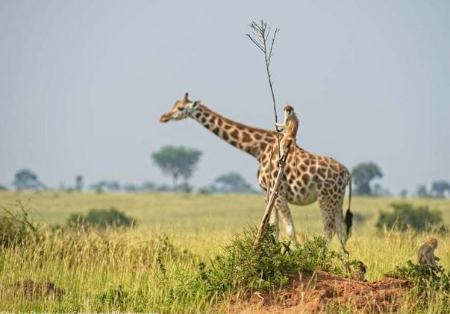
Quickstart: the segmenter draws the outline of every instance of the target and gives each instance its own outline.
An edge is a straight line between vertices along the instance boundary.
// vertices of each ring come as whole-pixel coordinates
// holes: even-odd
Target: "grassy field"
[[[187,283],[196,269],[199,261],[207,261],[217,255],[236,233],[250,226],[258,224],[264,209],[264,195],[112,194],[69,193],[54,192],[34,193],[0,192],[0,206],[10,209],[16,209],[18,202],[31,211],[32,219],[43,226],[63,224],[71,213],[78,212],[83,213],[91,209],[114,207],[136,218],[139,224],[135,229],[127,231],[109,231],[104,234],[92,233],[79,235],[75,238],[66,234],[50,235],[37,246],[4,250],[0,259],[0,310],[13,311],[99,311],[118,310],[122,311],[171,312],[226,311],[226,302],[219,305],[204,297],[200,288],[191,296],[182,283]],[[399,264],[415,258],[416,249],[429,234],[395,233],[378,233],[374,226],[380,210],[389,210],[389,204],[400,200],[391,198],[355,198],[352,202],[353,211],[362,215],[364,221],[356,225],[348,246],[352,258],[360,259],[368,265],[368,280],[376,280]],[[11,296],[8,289],[13,283],[28,278],[37,281],[52,281],[67,292],[61,300],[30,300]],[[316,204],[305,207],[291,206],[299,238],[305,239],[322,233],[322,225],[318,208]],[[442,212],[445,222],[450,225],[450,200],[426,199],[408,199],[415,205],[427,205]],[[450,236],[435,235],[440,240],[437,254],[441,259],[441,264],[448,269],[450,265]],[[337,240],[333,240],[332,248],[337,248]],[[439,308],[435,309],[430,308],[430,312],[439,312]],[[121,295],[118,302],[116,295]]]

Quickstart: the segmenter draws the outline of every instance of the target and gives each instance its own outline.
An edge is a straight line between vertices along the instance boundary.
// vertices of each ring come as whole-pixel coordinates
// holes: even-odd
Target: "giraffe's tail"
[[[350,234],[353,223],[353,214],[351,211],[351,205],[352,187],[352,177],[350,173],[349,185],[348,183],[349,189],[349,206],[347,210],[346,211],[344,219],[346,227],[346,231],[348,237]]]

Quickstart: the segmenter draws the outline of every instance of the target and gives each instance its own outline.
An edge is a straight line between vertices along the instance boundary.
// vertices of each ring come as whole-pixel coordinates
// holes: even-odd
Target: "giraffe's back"
[[[297,146],[295,150],[290,153],[287,160],[285,168],[285,177],[283,180],[282,191],[289,203],[300,205],[307,205],[315,202],[320,195],[331,196],[338,195],[344,192],[350,178],[350,174],[346,167],[331,157],[322,156],[308,152]],[[266,157],[261,158],[258,176],[260,186],[267,191],[267,183],[276,177],[278,166],[278,158],[277,147],[275,146],[266,152]]]

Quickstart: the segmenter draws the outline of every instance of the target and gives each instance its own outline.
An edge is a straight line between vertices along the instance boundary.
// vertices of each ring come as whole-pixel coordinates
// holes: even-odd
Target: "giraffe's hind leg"
[[[347,231],[347,227],[345,223],[343,213],[343,208],[342,210],[344,196],[345,192],[343,190],[340,195],[336,195],[335,198],[335,203],[336,205],[334,214],[335,218],[335,223],[336,231],[340,244],[342,254],[348,257],[349,254],[345,247],[347,241],[349,237],[349,235]]]
[[[341,258],[345,268],[348,273],[350,271],[349,267],[348,258],[349,255],[347,250],[345,248],[346,241],[347,239],[346,228],[342,213],[342,204],[343,198],[338,195],[329,194],[329,196],[323,197],[319,197],[319,205],[321,209],[322,216],[324,224],[324,230],[326,239],[329,245],[334,233],[337,233],[338,238],[340,242],[340,248]]]
[[[319,199],[319,205],[321,213],[323,225],[324,225],[324,236],[326,240],[328,245],[330,244],[334,234],[335,230],[335,218],[332,201],[329,197],[323,196],[319,196],[318,201]]]
[[[294,244],[298,243],[296,235],[296,232],[291,213],[287,200],[283,197],[282,198],[281,196],[276,199],[275,203],[275,207],[279,213],[284,224],[286,229],[286,232],[289,237]]]

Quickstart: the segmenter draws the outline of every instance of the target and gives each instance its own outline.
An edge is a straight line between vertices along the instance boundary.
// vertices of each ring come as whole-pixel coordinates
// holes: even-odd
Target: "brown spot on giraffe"
[[[308,185],[309,183],[310,177],[308,173],[304,173],[301,178],[302,178],[302,181],[303,185]]]
[[[251,142],[252,140],[252,138],[249,133],[245,132],[243,132],[243,134],[242,141],[245,142]]]

